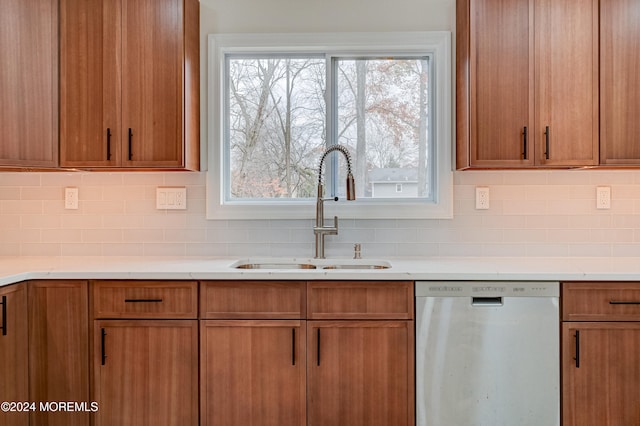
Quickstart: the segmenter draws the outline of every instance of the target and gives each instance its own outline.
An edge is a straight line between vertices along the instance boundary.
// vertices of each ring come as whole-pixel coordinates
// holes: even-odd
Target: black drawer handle
[[[6,295],[2,295],[2,302],[0,302],[1,305],[2,303],[2,336],[7,335],[7,299]]]
[[[522,153],[523,160],[527,160],[528,139],[527,126],[524,126],[523,133],[523,155]]]
[[[159,303],[163,302],[163,299],[125,299],[125,303]]]
[[[613,301],[613,300],[608,303],[611,305],[640,305],[640,301]]]

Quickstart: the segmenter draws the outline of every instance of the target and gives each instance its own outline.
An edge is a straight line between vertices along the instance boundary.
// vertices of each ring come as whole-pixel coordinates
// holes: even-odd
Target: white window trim
[[[435,59],[436,90],[434,94],[435,104],[435,160],[434,164],[437,182],[433,202],[407,199],[403,200],[361,200],[324,203],[327,217],[336,215],[342,218],[367,219],[388,219],[453,218],[452,130],[451,36],[449,31],[432,31],[428,32],[384,33],[229,34],[219,35],[210,34],[208,38],[208,145],[207,200],[207,219],[310,219],[315,217],[315,200],[263,201],[234,203],[224,201],[223,180],[224,169],[222,112],[224,55],[229,52],[240,53],[278,50],[284,53],[302,51],[307,53],[331,51],[347,54],[378,51],[387,49],[397,54],[432,54]]]

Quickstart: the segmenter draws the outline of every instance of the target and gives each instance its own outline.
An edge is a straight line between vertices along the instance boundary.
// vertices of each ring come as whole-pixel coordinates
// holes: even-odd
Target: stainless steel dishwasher
[[[559,361],[559,284],[555,282],[447,282],[423,281],[416,283],[416,426],[560,426]]]

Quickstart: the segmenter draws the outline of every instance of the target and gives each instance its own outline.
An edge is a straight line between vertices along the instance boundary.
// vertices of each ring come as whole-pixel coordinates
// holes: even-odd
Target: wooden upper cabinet
[[[536,164],[548,166],[574,166],[597,165],[599,161],[599,128],[598,124],[599,106],[598,83],[598,0],[535,0],[536,68],[536,123],[534,139],[536,143]]]
[[[61,0],[61,166],[95,168],[103,167],[165,168],[197,170],[199,166],[199,2],[195,0]]]
[[[470,2],[470,61],[470,166],[480,167],[533,165],[532,136],[534,120],[533,99],[534,95],[533,26],[533,0],[482,0]]]
[[[63,0],[60,4],[60,103],[61,165],[66,167],[99,166],[117,166],[120,155],[120,136],[117,131],[120,127],[120,116],[117,109],[120,103],[121,79],[119,51],[120,39],[118,21],[120,6],[119,2],[96,0]]]
[[[640,165],[640,145],[636,136],[640,133],[640,96],[640,79],[638,79],[638,65],[640,61],[640,8],[636,0],[601,1],[600,10],[600,44],[601,82],[600,86],[601,100],[601,163],[607,165]]]
[[[58,0],[1,0],[0,5],[0,76],[0,127],[2,134],[0,141],[0,166],[32,167],[57,167],[58,161]]]
[[[598,164],[598,0],[458,0],[457,11],[457,168],[510,168],[540,166],[573,166]]]

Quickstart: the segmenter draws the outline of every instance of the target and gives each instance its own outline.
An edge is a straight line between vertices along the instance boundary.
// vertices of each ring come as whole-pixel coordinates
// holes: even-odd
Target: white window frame
[[[434,81],[433,134],[435,160],[433,164],[436,183],[433,188],[434,193],[431,201],[416,199],[373,199],[325,203],[326,214],[343,218],[366,219],[386,219],[453,218],[452,118],[451,34],[447,31],[431,31],[430,32],[378,33],[231,34],[208,35],[208,134],[207,219],[310,219],[315,217],[315,199],[287,200],[226,201],[223,186],[225,182],[223,118],[225,54],[230,53],[297,53],[331,52],[344,55],[373,54],[382,51],[397,55],[428,55],[433,59],[435,73],[429,77]]]

